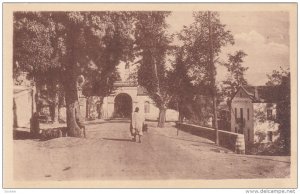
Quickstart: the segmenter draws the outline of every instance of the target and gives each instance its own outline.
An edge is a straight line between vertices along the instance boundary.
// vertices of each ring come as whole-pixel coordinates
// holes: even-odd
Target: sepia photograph
[[[297,187],[297,53],[297,3],[212,4],[164,3],[160,4],[92,3],[3,3],[3,10],[3,54],[4,127],[3,132],[3,188],[171,188],[293,188]]]

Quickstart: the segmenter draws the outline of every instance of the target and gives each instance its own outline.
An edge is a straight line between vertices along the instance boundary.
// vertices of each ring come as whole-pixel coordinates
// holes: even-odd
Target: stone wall
[[[194,135],[195,135],[206,138],[212,141],[215,141],[215,137],[216,133],[215,134],[215,129],[201,126],[183,123],[176,123],[176,125],[180,130],[188,132]],[[236,133],[220,130],[218,131],[219,137],[219,145],[235,152],[236,150],[236,142],[238,135],[242,135]]]

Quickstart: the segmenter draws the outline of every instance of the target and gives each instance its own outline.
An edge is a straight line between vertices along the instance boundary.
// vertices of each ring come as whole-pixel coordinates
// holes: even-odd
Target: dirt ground
[[[120,180],[144,180],[159,179],[163,180],[172,179],[223,179],[268,178],[282,178],[289,177],[290,171],[290,157],[272,156],[260,156],[238,155],[224,148],[217,147],[209,140],[180,131],[177,136],[177,130],[171,122],[163,129],[156,128],[154,123],[149,123],[149,128],[148,132],[144,134],[141,144],[132,142],[129,132],[129,122],[125,120],[118,120],[107,122],[99,120],[87,123],[87,138],[76,138],[66,137],[54,139],[46,141],[40,141],[36,139],[30,139],[14,140],[14,179],[19,180]]]

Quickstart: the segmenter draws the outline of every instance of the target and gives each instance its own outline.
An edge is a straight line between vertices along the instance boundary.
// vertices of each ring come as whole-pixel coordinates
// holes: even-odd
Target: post
[[[213,52],[212,32],[211,17],[211,13],[212,12],[208,11],[208,16],[209,34],[209,55],[210,69],[212,93],[213,103],[213,115],[214,119],[213,120],[213,126],[215,129],[216,135],[215,144],[218,145],[219,145],[219,141],[218,126],[217,115],[216,94],[215,75],[214,59]]]

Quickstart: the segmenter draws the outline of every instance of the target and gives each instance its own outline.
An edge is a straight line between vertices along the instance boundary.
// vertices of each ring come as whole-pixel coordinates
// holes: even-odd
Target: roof
[[[234,98],[240,89],[243,89],[245,92],[254,103],[262,102],[271,103],[278,102],[281,94],[278,86],[241,86],[237,91],[233,98]]]

